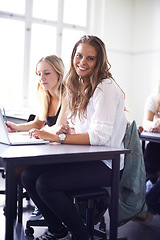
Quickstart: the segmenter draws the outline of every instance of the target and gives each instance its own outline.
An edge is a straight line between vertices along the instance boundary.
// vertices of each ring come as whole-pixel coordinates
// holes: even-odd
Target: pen
[[[6,123],[7,121],[6,114],[5,113],[5,109],[3,108],[4,119]]]

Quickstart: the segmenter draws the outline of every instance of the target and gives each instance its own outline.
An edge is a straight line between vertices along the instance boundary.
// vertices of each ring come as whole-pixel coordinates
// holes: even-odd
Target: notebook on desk
[[[1,143],[9,145],[23,145],[40,144],[45,144],[50,142],[42,139],[29,138],[28,132],[18,132],[8,133],[3,117],[1,109],[0,110],[0,143]]]

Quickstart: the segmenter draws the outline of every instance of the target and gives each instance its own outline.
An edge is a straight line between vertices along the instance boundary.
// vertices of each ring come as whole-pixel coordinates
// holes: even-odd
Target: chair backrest
[[[27,122],[33,121],[34,120],[36,116],[34,114],[30,114],[28,119]]]
[[[126,155],[125,158],[125,163],[122,176],[120,181],[119,190],[119,206],[118,225],[120,226],[132,219],[141,212],[146,205],[145,204],[145,195],[146,197],[145,189],[146,175],[143,154],[139,136],[139,135],[135,120],[130,124],[128,124],[124,138],[124,147],[131,150],[131,153]],[[108,192],[110,193],[112,189],[108,188]]]
[[[120,183],[119,200],[119,224],[121,224],[125,221],[129,220],[142,211],[145,205],[146,187],[146,174],[143,155],[142,148],[140,141],[138,130],[135,120],[128,126],[124,139],[124,147],[131,150],[131,153],[126,155],[125,158],[125,164],[122,176]]]

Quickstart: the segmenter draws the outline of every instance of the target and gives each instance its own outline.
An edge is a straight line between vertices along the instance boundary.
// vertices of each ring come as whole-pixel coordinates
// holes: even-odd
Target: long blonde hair
[[[71,118],[73,117],[74,118],[77,114],[78,113],[79,118],[82,119],[82,117],[86,117],[86,113],[85,115],[86,110],[89,100],[93,94],[98,84],[104,79],[109,78],[113,80],[114,82],[114,80],[110,71],[111,66],[109,62],[108,62],[105,45],[98,37],[90,35],[84,35],[75,45],[72,52],[71,58],[70,67],[69,71],[66,76],[64,82],[66,86],[67,91],[69,100],[69,109],[71,113]],[[88,77],[87,81],[85,80],[80,79],[75,70],[73,63],[74,58],[77,48],[81,43],[86,43],[94,47],[97,53],[97,57],[96,64],[95,68],[92,74]]]
[[[63,90],[63,83],[62,83],[64,72],[64,65],[62,59],[58,57],[55,55],[52,55],[41,58],[36,65],[36,75],[37,73],[37,68],[39,63],[43,61],[48,62],[58,74],[59,76],[56,91],[55,93],[60,100],[61,100],[61,98]],[[51,100],[51,96],[48,90],[44,90],[38,82],[37,91],[37,93],[39,105],[39,116],[38,116],[41,121],[45,121],[47,118],[48,111]]]

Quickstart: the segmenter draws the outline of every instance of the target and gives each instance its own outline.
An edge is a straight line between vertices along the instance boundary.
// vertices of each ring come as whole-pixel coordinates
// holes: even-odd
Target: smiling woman
[[[123,148],[124,146],[123,140],[126,129],[126,120],[124,110],[124,94],[113,78],[111,73],[104,43],[98,37],[90,35],[83,35],[74,46],[71,55],[70,68],[64,79],[65,95],[65,99],[66,107],[64,112],[65,116],[63,123],[55,134],[49,129],[48,131],[36,129],[32,129],[29,133],[31,137],[46,139],[52,142],[56,142],[64,144],[102,145]],[[53,166],[52,164],[43,166],[29,166],[22,174],[22,182],[27,191],[34,202],[38,207],[47,222],[48,229],[39,237],[35,240],[42,240],[68,239],[68,232],[69,230],[75,240],[91,240],[89,234],[71,198],[69,193],[74,190],[89,189],[111,186],[111,182],[112,164],[111,160],[103,160],[101,161],[90,162],[86,161],[79,164],[78,162],[63,166],[59,164]],[[124,159],[121,155],[120,166],[121,171],[124,165]]]
[[[80,44],[77,48],[73,63],[74,65],[74,67],[78,75],[83,78],[83,80],[89,76],[90,75],[91,75],[95,67],[97,59],[96,60],[97,54],[97,53],[94,47],[90,45],[83,43],[85,44]]]

